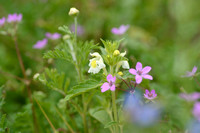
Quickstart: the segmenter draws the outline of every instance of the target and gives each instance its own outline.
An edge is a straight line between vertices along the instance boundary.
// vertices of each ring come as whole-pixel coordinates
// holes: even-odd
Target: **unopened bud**
[[[71,9],[70,7],[69,16],[77,16],[79,14],[79,10],[75,9],[77,8],[72,7]]]
[[[120,55],[120,51],[119,50],[115,50],[113,54],[115,56],[116,56]]]

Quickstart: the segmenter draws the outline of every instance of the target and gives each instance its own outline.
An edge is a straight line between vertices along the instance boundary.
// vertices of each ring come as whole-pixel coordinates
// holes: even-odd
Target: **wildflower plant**
[[[3,29],[1,33],[5,35],[10,35],[13,39],[15,43],[19,61],[26,83],[28,94],[31,104],[32,113],[34,128],[33,132],[39,132],[43,129],[38,128],[38,122],[42,125],[40,121],[37,120],[34,107],[35,107],[40,111],[39,114],[44,116],[46,122],[47,121],[53,132],[58,132],[59,124],[55,124],[51,119],[60,119],[60,123],[64,122],[66,129],[73,133],[83,131],[84,133],[93,132],[95,128],[91,129],[91,125],[101,127],[94,122],[98,121],[104,126],[105,130],[108,130],[113,133],[119,133],[124,131],[124,126],[129,122],[126,118],[126,112],[131,115],[131,122],[147,125],[152,124],[158,119],[159,112],[158,107],[154,105],[157,95],[155,90],[143,92],[142,89],[142,80],[153,80],[152,76],[148,74],[151,70],[151,66],[142,67],[142,63],[137,62],[136,69],[130,68],[129,61],[125,54],[129,51],[123,50],[119,47],[123,40],[113,41],[100,39],[101,44],[95,44],[94,41],[87,41],[83,42],[78,39],[78,20],[79,10],[75,8],[71,8],[68,13],[70,17],[74,19],[74,28],[72,32],[69,27],[64,25],[58,28],[59,32],[53,33],[46,32],[44,39],[38,41],[33,47],[35,49],[42,49],[49,43],[47,41],[61,39],[63,40],[52,50],[45,51],[43,58],[51,62],[53,61],[61,63],[63,67],[70,66],[74,71],[72,80],[68,75],[69,71],[65,72],[52,64],[33,75],[33,79],[40,82],[50,90],[50,95],[53,95],[56,91],[59,95],[59,99],[53,104],[49,104],[52,106],[47,106],[45,99],[49,96],[40,91],[32,91],[29,84],[34,83],[27,76],[25,72],[26,70],[17,45],[17,26],[22,18],[22,14],[13,14],[9,15],[6,22],[4,17],[0,19],[0,26],[4,27],[10,24],[14,27],[10,30],[7,28]],[[129,25],[125,26],[123,25],[118,29],[115,28],[112,30],[114,34],[120,35],[128,31]],[[25,112],[16,117],[16,120],[23,121],[20,117],[22,114],[26,119],[29,115]],[[117,94],[122,93],[121,90],[126,91],[126,96],[122,98]],[[48,115],[49,114],[56,114],[55,118]],[[128,88],[123,89],[125,83]],[[145,118],[149,118],[150,121],[145,121]],[[145,102],[145,97],[149,102],[150,103]],[[136,93],[138,89],[141,93]],[[143,115],[146,117],[138,117]]]

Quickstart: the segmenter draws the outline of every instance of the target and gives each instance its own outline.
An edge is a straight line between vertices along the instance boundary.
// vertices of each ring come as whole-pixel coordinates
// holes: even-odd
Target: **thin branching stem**
[[[116,103],[115,99],[116,101],[116,96],[115,91],[113,91],[111,92],[112,96],[112,106],[114,118],[115,123],[116,122],[118,122],[118,118],[117,111]],[[114,67],[110,66],[110,72],[112,76],[113,74],[113,68]],[[118,128],[116,125],[115,127],[115,133],[120,133],[118,132]]]
[[[71,133],[75,133],[75,132],[69,124],[62,115],[56,107],[56,110],[59,115],[64,122],[66,126],[67,126]]]
[[[37,100],[35,98],[35,100],[43,114],[47,120],[53,130],[54,133],[57,133],[56,129],[52,123],[43,109]]]
[[[17,31],[17,27],[15,24],[15,31],[13,36],[13,40],[14,42],[17,55],[18,60],[20,65],[20,67],[22,71],[24,78],[25,81],[29,81],[26,74],[24,65],[21,55],[18,44],[17,40],[17,36],[16,31]],[[25,83],[28,93],[28,96],[30,101],[32,105],[32,109],[31,107],[32,111],[33,117],[34,128],[36,133],[38,133],[39,129],[38,127],[37,120],[34,107],[33,104],[33,102],[31,90],[29,84],[30,86],[30,82],[26,82],[28,83]]]
[[[200,86],[200,83],[196,77],[194,77],[195,82],[199,85],[197,86]]]

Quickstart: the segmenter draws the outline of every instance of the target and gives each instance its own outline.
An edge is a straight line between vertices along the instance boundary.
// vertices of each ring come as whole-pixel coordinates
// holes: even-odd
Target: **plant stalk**
[[[82,98],[83,112],[83,116],[82,114],[84,129],[84,133],[88,133],[87,116],[86,118],[87,108],[87,103],[85,103],[85,96],[86,95],[82,94]],[[78,24],[77,17],[74,17],[75,31],[75,44],[77,48],[77,28]],[[76,60],[77,72],[79,76],[79,81],[82,82],[82,75],[81,68],[78,66],[79,64],[77,60],[76,58]]]
[[[111,92],[112,98],[112,108],[114,117],[114,121],[117,122],[118,122],[117,108],[116,105],[116,98],[115,94],[116,96],[115,91],[113,91]],[[110,66],[110,72],[112,76],[114,76],[113,73],[113,68],[114,67]],[[118,128],[118,126],[115,126],[115,133],[119,133]]]
[[[16,25],[15,28],[15,33],[13,37],[14,42],[17,55],[17,57],[19,61],[20,67],[22,71],[24,78],[26,82],[25,84],[28,92],[28,95],[30,102],[32,105],[31,107],[33,116],[33,121],[35,132],[37,133],[39,132],[38,123],[37,125],[37,120],[34,107],[33,104],[32,94],[31,92],[30,85],[29,87],[30,82],[27,77],[25,70],[24,64],[22,59],[18,45],[16,31]]]

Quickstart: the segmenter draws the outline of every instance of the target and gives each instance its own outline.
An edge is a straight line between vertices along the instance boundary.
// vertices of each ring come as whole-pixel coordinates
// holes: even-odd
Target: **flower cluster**
[[[59,39],[61,36],[59,33],[50,33],[48,32],[44,35],[47,37],[42,40],[37,41],[35,45],[32,47],[35,49],[40,49],[44,48],[47,44],[48,43],[48,39],[55,40]]]
[[[130,25],[122,25],[118,28],[114,27],[115,28],[112,28],[111,32],[114,34],[118,35],[122,35],[123,34],[128,30],[129,26]]]
[[[6,21],[8,23],[12,23],[21,22],[22,18],[22,14],[19,14],[15,13],[13,14],[9,14],[6,20],[5,16],[4,18],[3,16],[0,20],[0,27],[4,25],[5,25]]]

